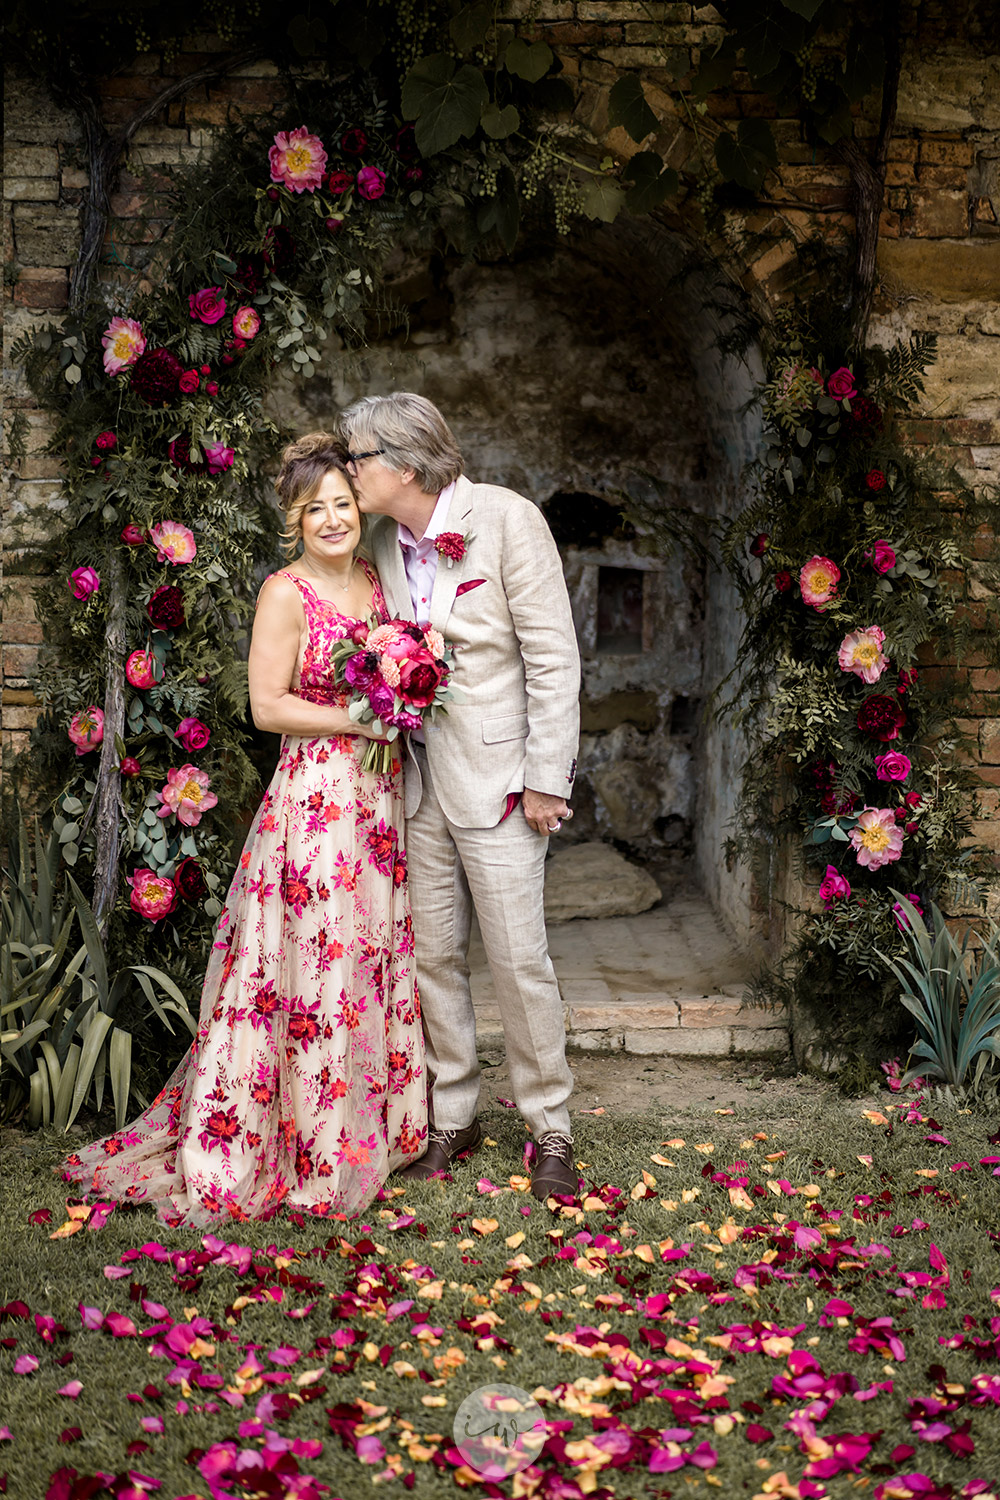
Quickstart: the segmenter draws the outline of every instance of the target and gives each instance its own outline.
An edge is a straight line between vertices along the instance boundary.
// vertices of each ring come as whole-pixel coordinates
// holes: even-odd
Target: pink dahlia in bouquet
[[[342,683],[349,691],[348,707],[351,718],[360,724],[371,724],[381,739],[370,741],[361,760],[362,769],[385,775],[392,762],[392,744],[401,730],[417,730],[440,711],[446,712],[445,702],[458,700],[458,692],[449,684],[454,655],[439,631],[408,621],[395,619],[374,627],[361,626],[334,647],[331,654],[338,683]]]
[[[858,864],[874,871],[900,858],[904,835],[896,820],[894,810],[866,807],[849,836],[857,858]]]

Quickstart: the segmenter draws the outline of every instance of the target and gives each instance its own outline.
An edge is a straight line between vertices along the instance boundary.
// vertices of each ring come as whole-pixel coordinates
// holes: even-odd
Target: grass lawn
[[[588,1193],[576,1207],[537,1205],[520,1174],[524,1130],[516,1113],[494,1107],[485,1119],[490,1144],[445,1181],[399,1187],[355,1222],[286,1218],[219,1229],[218,1238],[163,1228],[148,1209],[97,1213],[64,1239],[52,1236],[68,1218],[65,1187],[49,1171],[66,1144],[8,1137],[3,1176],[1,1464],[11,1496],[65,1500],[94,1495],[359,1497],[375,1491],[553,1498],[724,1495],[932,1500],[1000,1493],[1000,1150],[990,1122],[906,1095],[886,1096],[878,1110],[827,1097],[781,1120],[762,1097],[751,1110],[692,1113],[684,1128],[664,1130],[658,1115],[578,1114],[573,1126]],[[486,1480],[462,1461],[451,1430],[457,1409],[470,1391],[502,1381],[530,1391],[544,1412],[549,1437],[537,1461],[502,1483]]]

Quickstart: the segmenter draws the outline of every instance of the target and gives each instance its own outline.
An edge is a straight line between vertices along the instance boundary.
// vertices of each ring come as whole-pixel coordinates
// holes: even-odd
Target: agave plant
[[[909,1056],[918,1060],[903,1076],[904,1083],[917,1076],[939,1080],[952,1087],[961,1088],[975,1063],[975,1083],[979,1083],[991,1056],[1000,1058],[1000,925],[984,916],[985,931],[976,934],[968,927],[959,943],[949,929],[944,915],[934,903],[930,904],[931,929],[905,895],[893,892],[910,958],[895,960],[880,952],[880,956],[901,984],[901,1002],[917,1020],[919,1034]]]
[[[143,965],[131,965],[109,976],[104,947],[92,908],[74,880],[67,874],[67,888],[57,900],[56,887],[61,860],[58,836],[52,831],[44,840],[36,823],[33,846],[23,819],[18,817],[18,841],[11,846],[0,906],[0,1112],[4,1118],[24,1112],[32,1129],[50,1123],[65,1131],[89,1097],[99,1110],[110,1080],[118,1129],[124,1125],[133,1091],[131,1033],[117,1022],[122,1003],[139,993],[172,1033],[171,1015],[181,1020],[194,1035],[196,1025],[181,991],[163,971]]]

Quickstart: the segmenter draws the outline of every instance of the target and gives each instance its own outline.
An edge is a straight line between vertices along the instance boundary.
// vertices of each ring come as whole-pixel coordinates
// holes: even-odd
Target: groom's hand
[[[526,788],[523,793],[522,806],[524,815],[530,826],[538,833],[546,837],[558,831],[562,821],[571,818],[573,813],[563,798],[534,791]]]

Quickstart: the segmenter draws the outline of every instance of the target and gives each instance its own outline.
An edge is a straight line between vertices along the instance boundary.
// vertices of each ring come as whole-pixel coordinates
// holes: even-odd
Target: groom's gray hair
[[[398,473],[411,467],[422,490],[429,494],[439,493],[462,473],[462,456],[456,439],[438,408],[423,396],[409,392],[398,392],[383,396],[367,396],[349,405],[341,414],[339,422],[340,431],[349,449],[355,452],[383,450],[379,456],[384,466]]]

